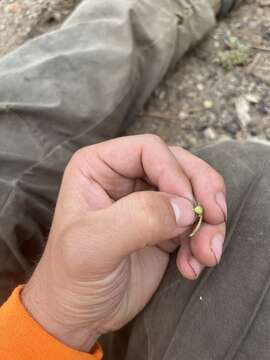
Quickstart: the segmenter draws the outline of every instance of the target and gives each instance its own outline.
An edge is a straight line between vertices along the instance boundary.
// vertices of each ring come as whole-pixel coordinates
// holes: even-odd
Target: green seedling
[[[203,219],[204,212],[204,208],[198,203],[193,209],[194,212],[197,218],[197,223],[193,231],[192,232],[189,236],[190,237],[194,237],[195,235],[199,230],[201,226]]]
[[[236,37],[231,36],[226,39],[225,45],[226,44],[227,49],[224,51],[219,52],[218,57],[219,62],[222,66],[224,69],[228,71],[233,69],[237,66],[243,66],[247,64],[250,60],[251,56],[251,48]]]

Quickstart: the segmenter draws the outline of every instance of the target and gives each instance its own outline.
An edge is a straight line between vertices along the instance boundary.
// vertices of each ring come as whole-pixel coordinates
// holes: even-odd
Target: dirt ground
[[[205,41],[182,60],[173,72],[169,74],[155,91],[142,113],[138,116],[134,125],[128,130],[129,134],[151,132],[159,135],[169,143],[177,144],[189,148],[206,144],[221,139],[233,138],[238,139],[254,137],[264,140],[270,140],[270,0],[246,0],[245,4],[219,23]],[[80,0],[0,0],[0,55],[4,55],[28,39],[55,28],[60,25]]]

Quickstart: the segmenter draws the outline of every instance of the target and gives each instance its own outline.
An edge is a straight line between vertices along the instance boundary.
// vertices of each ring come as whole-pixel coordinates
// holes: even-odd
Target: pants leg
[[[84,0],[65,23],[61,29],[34,39],[13,52],[0,59],[0,204],[0,302],[4,300],[17,283],[25,281],[43,250],[49,228],[63,170],[72,153],[80,147],[98,142],[118,135],[124,127],[130,123],[169,68],[193,45],[201,39],[215,23],[214,14],[208,0]]]
[[[184,280],[176,269],[174,255],[172,258],[160,288],[146,308],[129,327],[131,335],[122,341],[120,335],[114,334],[105,359],[116,359],[114,350],[121,344],[123,359],[128,360],[256,360],[268,360],[270,352],[270,223],[270,146],[256,143],[226,142],[218,145],[206,147],[196,153],[223,174],[227,185],[229,210],[228,229],[224,255],[220,264],[215,268],[205,270],[201,277],[195,282]]]

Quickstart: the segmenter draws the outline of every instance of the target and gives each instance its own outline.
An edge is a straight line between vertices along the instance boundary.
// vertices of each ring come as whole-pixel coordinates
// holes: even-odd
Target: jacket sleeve
[[[29,360],[33,359],[38,360],[53,360],[57,359],[66,360],[101,360],[103,356],[100,346],[97,344],[94,348],[91,354],[83,353],[67,347],[51,336],[36,322],[31,317],[24,307],[20,299],[21,286],[15,289],[13,293],[7,301],[0,309],[0,359],[25,360]]]

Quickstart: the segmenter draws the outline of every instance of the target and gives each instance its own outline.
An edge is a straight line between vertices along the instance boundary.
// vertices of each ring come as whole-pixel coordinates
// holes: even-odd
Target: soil
[[[237,139],[254,138],[270,141],[270,0],[246,0],[243,6],[236,10],[228,17],[219,22],[215,29],[211,33],[197,48],[185,56],[173,71],[166,77],[155,91],[144,110],[137,118],[133,126],[128,130],[128,134],[149,133],[154,133],[159,135],[168,142],[190,148],[229,138]],[[0,0],[0,56],[14,49],[28,39],[58,27],[69,14],[80,0]]]

